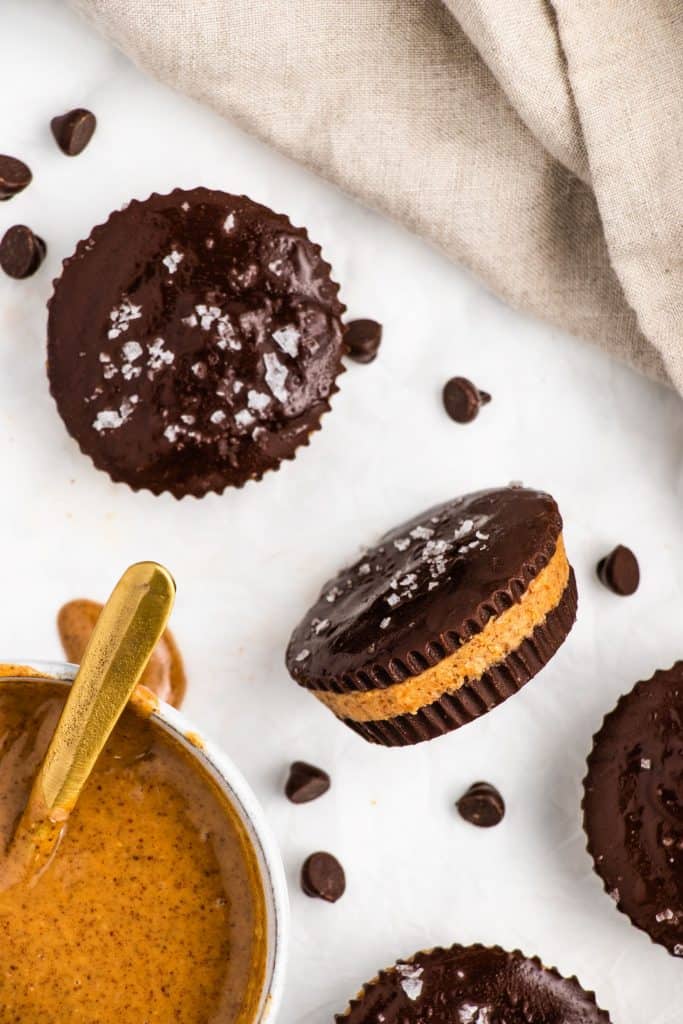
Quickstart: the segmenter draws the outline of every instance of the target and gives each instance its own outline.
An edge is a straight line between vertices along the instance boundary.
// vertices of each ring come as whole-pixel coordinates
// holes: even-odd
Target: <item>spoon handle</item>
[[[44,760],[34,783],[28,809],[33,820],[48,819],[55,823],[65,820],[73,808],[94,765],[142,674],[153,651],[163,632],[172,608],[175,595],[175,583],[169,572],[156,562],[140,562],[128,568],[114,589],[96,624]]]
[[[4,857],[0,861],[0,895],[16,884],[38,878],[50,862],[63,834],[64,825],[116,723],[123,711],[165,627],[174,602],[175,584],[167,570],[153,561],[132,565],[123,575],[102,611],[94,629],[42,764],[34,781],[28,802]]]

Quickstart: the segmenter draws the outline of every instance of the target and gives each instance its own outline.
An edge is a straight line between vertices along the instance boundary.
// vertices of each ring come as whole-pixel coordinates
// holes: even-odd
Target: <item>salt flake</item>
[[[122,352],[127,362],[131,363],[138,359],[143,353],[142,346],[136,341],[131,340],[122,345]]]
[[[459,1020],[459,1024],[489,1024],[490,1020],[488,1007],[465,1003],[461,1005],[458,1012]]]
[[[475,523],[470,519],[465,519],[455,530],[453,536],[454,541],[459,541],[471,533]]]
[[[428,527],[425,527],[420,525],[412,529],[410,532],[410,536],[417,540],[428,540],[434,535],[434,530]]]
[[[133,320],[141,317],[142,306],[132,304],[129,299],[124,298],[118,307],[114,307],[110,312],[109,316],[112,326],[108,333],[109,339],[115,339],[123,332],[128,330],[129,322]]]
[[[116,429],[120,427],[124,421],[118,410],[102,410],[97,415],[92,425],[99,433],[105,430]]]
[[[234,328],[231,322],[228,313],[218,317],[216,321],[216,330],[218,337],[218,347],[223,349],[230,347],[233,351],[237,351],[241,350],[241,343],[235,334]]]
[[[219,307],[213,306],[207,306],[204,304],[199,304],[195,306],[195,311],[200,318],[200,322],[202,329],[207,331],[210,330],[215,320],[217,320],[221,315],[221,311]]]
[[[99,432],[106,430],[118,429],[125,423],[132,413],[139,400],[139,395],[133,395],[128,399],[124,399],[121,404],[119,410],[101,410],[97,415],[92,425],[95,430]]]
[[[242,409],[235,414],[234,419],[236,424],[243,427],[248,427],[254,423],[254,417],[248,409]]]
[[[264,411],[269,406],[272,401],[271,396],[253,390],[249,390],[247,397],[247,403],[250,409],[259,412]]]
[[[266,352],[263,357],[266,369],[265,378],[268,386],[276,399],[284,404],[288,398],[288,393],[284,385],[288,374],[287,368],[282,364],[275,353]]]
[[[397,972],[401,977],[401,986],[406,995],[411,1001],[415,1001],[421,996],[423,987],[423,979],[422,981],[423,968],[416,965],[399,963],[396,967]]]
[[[175,358],[174,353],[164,348],[165,342],[163,338],[157,337],[152,344],[147,346],[149,355],[148,365],[151,371],[159,370],[164,365],[169,365],[173,363]]]
[[[294,358],[298,355],[300,337],[300,333],[293,325],[289,325],[279,330],[273,332],[273,338],[282,351]]]
[[[183,259],[183,254],[174,249],[165,257],[164,257],[162,261],[170,274],[174,274]]]
[[[164,435],[170,443],[174,444],[178,437],[181,436],[184,431],[178,424],[169,424],[164,431]]]

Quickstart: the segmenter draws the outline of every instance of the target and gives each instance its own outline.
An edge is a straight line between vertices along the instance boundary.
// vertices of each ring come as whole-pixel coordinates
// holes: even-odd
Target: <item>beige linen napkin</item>
[[[455,260],[468,266],[508,303],[597,342],[653,377],[671,381],[683,392],[683,0],[500,0],[72,0],[73,4],[138,63],[165,82],[193,96],[430,240]]]

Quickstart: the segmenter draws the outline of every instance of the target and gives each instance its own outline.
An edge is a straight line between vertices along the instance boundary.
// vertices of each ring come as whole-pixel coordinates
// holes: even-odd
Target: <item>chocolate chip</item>
[[[32,174],[28,166],[19,159],[5,155],[0,155],[0,201],[8,200],[28,186],[32,179]]]
[[[303,864],[301,874],[301,886],[304,893],[311,897],[316,897],[329,902],[335,902],[344,894],[346,887],[345,873],[342,866],[334,856],[325,852],[318,852],[309,856]]]
[[[630,596],[638,589],[640,579],[639,565],[635,555],[629,548],[619,544],[610,554],[600,560],[596,568],[598,576],[602,583],[615,593],[621,596]]]
[[[73,156],[80,154],[86,147],[90,141],[96,128],[96,118],[88,109],[77,108],[63,115],[55,117],[51,120],[51,129],[59,147],[66,155]]]
[[[0,243],[0,266],[5,273],[11,277],[21,279],[28,277],[34,273],[43,261],[46,251],[46,246],[43,240],[36,235],[27,227],[23,225],[16,225],[8,229]]]
[[[323,770],[305,762],[298,761],[291,764],[289,776],[285,786],[285,794],[290,801],[296,804],[301,804],[309,802],[321,796],[329,790],[331,783],[330,776]]]
[[[503,819],[505,812],[505,804],[502,796],[496,788],[487,782],[478,782],[473,784],[457,802],[456,806],[460,814],[465,820],[474,825],[486,828],[498,825]]]
[[[481,406],[488,403],[492,398],[489,394],[479,390],[468,378],[454,377],[447,382],[443,390],[443,403],[447,413],[454,421],[461,423],[468,423],[475,419]]]
[[[350,322],[346,325],[344,338],[349,357],[360,363],[370,363],[375,359],[382,339],[382,325],[371,319],[359,319]]]

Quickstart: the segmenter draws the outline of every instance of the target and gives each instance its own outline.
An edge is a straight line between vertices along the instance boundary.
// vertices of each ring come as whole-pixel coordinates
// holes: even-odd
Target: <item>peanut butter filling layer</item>
[[[489,621],[483,630],[441,661],[418,675],[386,688],[342,694],[322,691],[310,691],[339,717],[359,722],[379,721],[415,713],[445,696],[457,692],[465,683],[479,678],[520,646],[560,603],[568,583],[570,570],[561,534],[555,552],[549,562],[530,583],[520,602]]]

